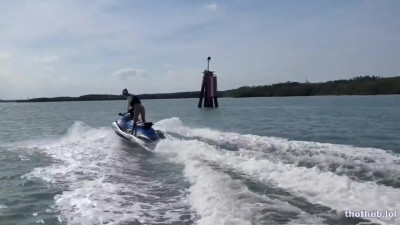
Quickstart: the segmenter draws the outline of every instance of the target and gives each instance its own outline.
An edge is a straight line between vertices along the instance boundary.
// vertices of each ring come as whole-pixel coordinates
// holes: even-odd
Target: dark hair
[[[133,97],[133,98],[131,102],[130,101],[130,105],[133,107],[135,104],[139,103],[140,105],[141,102],[139,98],[140,97],[134,96]]]

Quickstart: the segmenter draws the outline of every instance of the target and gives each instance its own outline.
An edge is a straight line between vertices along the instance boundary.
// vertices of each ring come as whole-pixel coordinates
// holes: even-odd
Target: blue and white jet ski
[[[150,151],[154,149],[158,141],[166,138],[162,131],[156,130],[152,128],[153,122],[140,123],[142,122],[137,122],[136,126],[132,132],[133,121],[129,114],[125,114],[119,113],[121,117],[119,120],[112,123],[112,127],[117,134],[122,137],[139,145],[143,148]]]

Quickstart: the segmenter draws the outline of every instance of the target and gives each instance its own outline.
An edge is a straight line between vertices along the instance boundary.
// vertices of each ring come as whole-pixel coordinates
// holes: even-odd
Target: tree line
[[[360,76],[346,80],[344,79],[318,83],[314,83],[306,82],[302,83],[298,82],[293,82],[279,83],[270,85],[256,86],[251,87],[247,86],[229,90],[218,92],[219,97],[233,97],[237,98],[246,97],[264,97],[287,96],[304,96],[327,95],[377,95],[400,94],[400,77],[394,77],[384,78],[376,76]],[[99,94],[90,94],[77,97],[34,98],[23,100],[12,100],[12,102],[43,102],[66,101],[88,101],[111,100],[123,100],[127,98],[121,95]],[[192,92],[162,93],[152,94],[145,94],[137,95],[142,99],[165,99],[188,98],[198,98],[200,95],[200,91],[194,91]],[[7,102],[5,101],[0,99],[0,102]]]
[[[319,83],[311,83],[307,82],[303,83],[295,82],[288,82],[269,85],[248,87],[241,87],[237,89],[228,90],[221,93],[223,97],[263,97],[286,96],[303,96],[326,95],[377,95],[400,94],[400,77],[396,77],[384,78],[376,76],[360,76],[345,80],[338,80]]]

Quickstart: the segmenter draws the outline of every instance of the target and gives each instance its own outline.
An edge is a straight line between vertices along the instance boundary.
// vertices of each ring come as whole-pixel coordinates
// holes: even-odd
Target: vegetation
[[[338,80],[321,83],[311,83],[307,82],[303,83],[295,82],[288,82],[269,85],[249,87],[242,87],[241,88],[218,92],[220,97],[263,97],[286,96],[303,96],[326,95],[377,95],[400,94],[400,77],[383,78],[375,76],[362,76],[346,80]],[[24,100],[17,100],[12,102],[44,102],[65,101],[87,101],[110,100],[124,100],[126,97],[119,95],[97,94],[91,94],[78,97],[66,97],[44,98],[36,98]],[[198,98],[200,94],[199,90],[194,92],[163,93],[153,94],[146,94],[138,95],[142,99],[163,99],[186,98]],[[10,100],[0,100],[0,102],[11,102]]]
[[[262,97],[285,96],[303,96],[326,95],[377,95],[396,94],[400,94],[400,77],[383,78],[375,76],[364,76],[362,77],[357,77],[347,80],[340,80],[330,81],[323,83],[309,83],[289,82],[270,85],[250,87],[243,87],[236,89],[225,91],[221,93],[223,97]]]
[[[98,94],[91,94],[89,95],[85,95],[77,97],[65,97],[43,98],[34,98],[25,100],[21,100],[9,101],[10,102],[48,102],[71,101],[92,101],[115,100],[124,100],[127,98],[121,95]],[[151,94],[147,94],[137,95],[142,99],[164,99],[187,98],[195,98],[199,97],[200,93],[199,91],[195,92],[187,92],[169,93]]]

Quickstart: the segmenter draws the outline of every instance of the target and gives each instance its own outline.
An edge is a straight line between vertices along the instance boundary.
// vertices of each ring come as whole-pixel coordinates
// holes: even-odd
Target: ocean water
[[[234,224],[400,224],[400,96],[338,96],[334,97],[311,97],[219,99],[220,109],[197,109],[197,99],[155,100],[144,100],[147,120],[155,122],[155,127],[166,132],[168,139],[159,142],[154,152],[148,152],[118,137],[111,128],[111,122],[118,119],[117,113],[124,111],[125,101],[35,103],[0,103],[0,224],[199,224],[203,225]],[[350,218],[345,215],[346,210],[357,211],[365,210],[397,212],[397,218]]]

